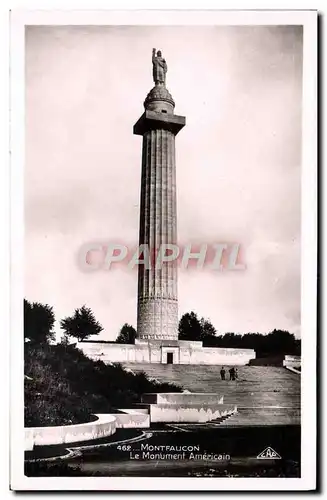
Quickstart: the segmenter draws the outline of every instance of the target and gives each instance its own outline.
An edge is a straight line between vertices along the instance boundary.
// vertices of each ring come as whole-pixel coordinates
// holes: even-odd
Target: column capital
[[[158,112],[146,110],[133,127],[133,131],[134,135],[144,135],[145,132],[152,130],[162,129],[171,131],[175,136],[184,127],[186,122],[185,117],[173,114],[169,114],[164,112]]]

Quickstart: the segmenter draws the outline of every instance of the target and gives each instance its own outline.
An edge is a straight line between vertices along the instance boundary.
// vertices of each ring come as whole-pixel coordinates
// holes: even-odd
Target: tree
[[[93,335],[98,335],[103,329],[102,325],[96,320],[94,315],[91,309],[83,305],[80,309],[77,308],[72,316],[62,319],[60,323],[61,328],[62,328],[67,336],[74,337],[78,339],[78,341],[82,341],[88,338]]]
[[[204,345],[210,347],[238,348],[253,349],[256,351],[258,357],[263,357],[287,354],[301,355],[301,341],[295,339],[294,335],[287,331],[275,330],[268,334],[248,333],[243,335],[232,333],[226,333],[223,335],[208,337],[204,338]]]
[[[131,325],[125,323],[122,327],[120,331],[116,340],[116,343],[129,344],[134,344],[134,343],[136,336],[136,332],[135,328]]]
[[[216,335],[216,330],[212,324],[208,319],[203,318],[202,317],[200,321],[201,329],[201,339],[204,343],[204,341],[213,339]]]
[[[259,357],[263,357],[288,354],[301,355],[301,341],[288,331],[278,330],[276,329],[267,334],[257,333],[248,333],[244,334],[229,332],[222,335],[217,335],[216,329],[209,320],[204,318],[198,319],[197,314],[192,311],[183,315],[179,323],[179,340],[202,341],[204,347],[212,347],[244,349],[254,349]]]
[[[274,330],[266,336],[266,340],[268,348],[269,348],[269,352],[274,353],[292,354],[296,349],[296,343],[294,335],[287,331],[281,330],[275,330]]]
[[[55,339],[55,333],[53,330],[55,319],[53,308],[47,304],[43,304],[36,302],[31,303],[24,298],[24,339],[29,341],[34,344],[43,344]]]
[[[191,313],[187,313],[182,316],[179,323],[178,333],[178,337],[180,340],[201,341],[202,334],[202,330],[201,323],[196,314],[192,311]]]
[[[70,344],[69,340],[69,336],[65,333],[65,335],[64,333],[61,339],[60,344],[64,346],[69,346]]]

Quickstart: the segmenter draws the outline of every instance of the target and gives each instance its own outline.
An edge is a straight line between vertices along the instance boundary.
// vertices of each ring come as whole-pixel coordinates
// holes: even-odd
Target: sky
[[[153,46],[161,50],[168,64],[167,86],[176,103],[175,114],[186,116],[186,125],[176,138],[178,240],[181,245],[190,244],[237,243],[241,245],[244,271],[221,271],[206,269],[180,269],[178,281],[179,316],[192,310],[211,321],[219,334],[257,332],[266,334],[276,328],[285,329],[300,337],[301,127],[302,76],[302,31],[300,26],[31,26],[26,28],[26,61],[25,268],[25,295],[28,300],[51,304],[57,317],[56,331],[60,335],[58,321],[84,304],[91,308],[104,329],[98,338],[114,340],[124,322],[136,326],[137,294],[137,273],[123,266],[88,273],[79,265],[77,257],[82,246],[89,242],[116,242],[135,247],[138,242],[139,208],[141,169],[141,137],[133,135],[133,126],[144,111],[143,101],[153,86],[151,56]]]

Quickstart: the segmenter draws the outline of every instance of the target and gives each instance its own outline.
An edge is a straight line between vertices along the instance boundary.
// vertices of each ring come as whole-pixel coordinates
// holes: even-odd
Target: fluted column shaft
[[[165,262],[158,266],[158,253],[164,249],[166,245],[177,245],[176,196],[175,137],[185,125],[185,117],[174,114],[174,102],[165,85],[157,85],[150,91],[144,103],[145,111],[135,124],[133,130],[134,134],[139,135],[143,137],[139,243],[144,249],[148,249],[150,260],[150,265],[139,265],[138,280],[137,338],[141,340],[178,340],[177,268],[176,259]]]
[[[150,269],[145,265],[139,265],[138,284],[138,311],[137,326],[138,338],[146,340],[163,339],[178,339],[177,269],[177,261],[164,262],[160,268],[156,268],[159,249],[164,244],[177,244],[176,197],[175,137],[174,132],[159,128],[146,131],[143,136],[142,169],[140,225],[139,244],[148,246],[150,257]]]

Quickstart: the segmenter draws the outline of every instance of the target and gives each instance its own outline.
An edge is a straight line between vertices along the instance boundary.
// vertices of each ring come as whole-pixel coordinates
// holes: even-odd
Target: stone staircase
[[[167,365],[155,364],[130,364],[125,366],[134,372],[144,371],[150,378],[154,378],[162,382],[173,382],[180,385],[184,390],[200,393],[216,393],[224,395],[224,404],[236,404],[238,408],[238,413],[219,421],[209,423],[213,426],[229,427],[267,425],[300,425],[300,376],[281,367],[255,366],[244,366],[238,367],[238,381],[220,380],[220,366]]]

